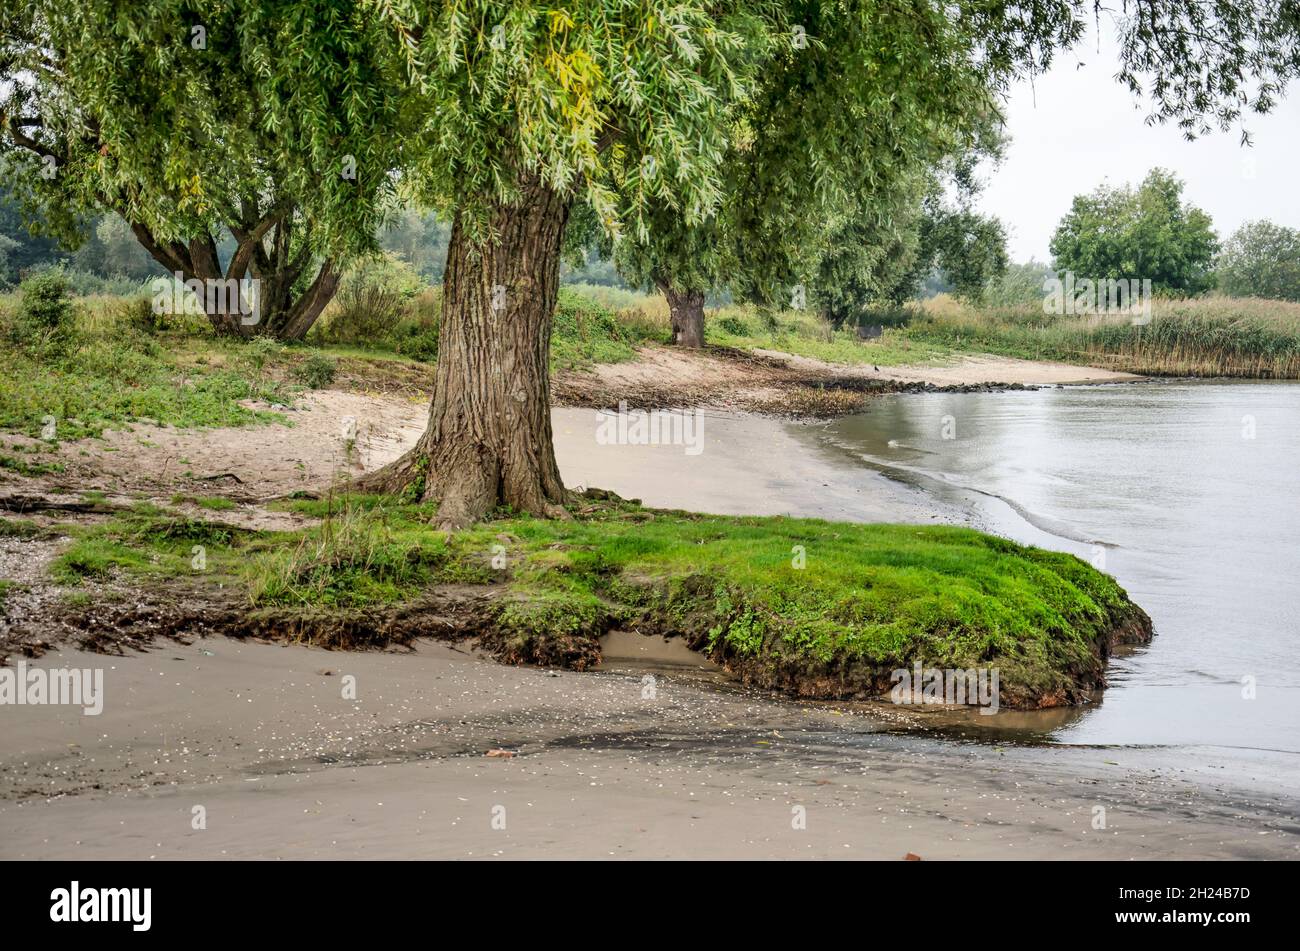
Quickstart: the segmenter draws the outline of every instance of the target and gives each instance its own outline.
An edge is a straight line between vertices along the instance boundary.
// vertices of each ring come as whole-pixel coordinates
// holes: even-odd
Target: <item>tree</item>
[[[1278,225],[1266,220],[1243,224],[1228,240],[1216,264],[1218,283],[1221,289],[1231,296],[1251,296],[1300,302],[1300,230]]]
[[[379,197],[389,184],[387,164],[370,160],[372,136],[384,132],[383,110],[362,101],[367,90],[382,101],[392,84],[373,84],[364,4],[295,5],[173,2],[156,0],[125,6],[104,2],[70,4],[37,0],[0,15],[0,152],[29,212],[39,212],[48,231],[74,248],[85,237],[84,222],[106,209],[120,214],[144,249],[166,270],[221,290],[204,295],[209,318],[217,333],[240,336],[260,333],[300,340],[336,291],[341,257],[373,248]],[[367,136],[352,138],[339,113],[366,113]],[[223,259],[219,246],[226,235],[233,237],[234,250]]]
[[[382,249],[398,254],[428,282],[439,281],[443,276],[450,234],[450,225],[440,221],[435,214],[406,207],[382,231],[379,238]]]
[[[71,257],[76,268],[105,277],[120,277],[142,282],[149,278],[159,276],[162,271],[158,263],[137,240],[129,224],[116,213],[110,213],[100,218],[87,239]]]
[[[973,301],[981,300],[990,284],[1005,273],[1009,262],[1006,246],[1006,233],[1002,222],[995,217],[982,215],[966,207],[954,208],[941,208],[928,220],[923,239],[922,260],[926,260],[928,251],[935,266],[946,279],[957,296]]]
[[[362,485],[408,492],[439,503],[437,522],[448,529],[476,520],[501,503],[529,513],[561,516],[566,495],[554,457],[549,406],[549,337],[567,221],[575,202],[586,204],[606,231],[647,234],[650,198],[664,199],[696,221],[709,215],[719,200],[719,166],[729,145],[731,104],[748,93],[758,69],[791,33],[781,6],[773,3],[635,4],[609,1],[568,4],[563,10],[471,2],[454,7],[422,4],[419,17],[391,9],[385,13],[397,53],[420,82],[412,93],[410,110],[424,119],[403,175],[418,198],[453,221],[444,284],[438,362],[427,430],[412,451]]]
[[[829,232],[810,290],[811,303],[835,327],[862,323],[872,310],[883,305],[900,305],[913,293],[922,273],[929,268],[922,260],[923,188],[934,187],[926,175],[926,183],[913,190],[900,188],[893,193],[900,201],[882,214],[879,208],[852,216],[845,216],[840,224]]]
[[[410,107],[424,122],[407,149],[404,174],[426,202],[452,215],[453,227],[444,289],[439,358],[428,428],[413,450],[365,485],[409,492],[439,504],[437,524],[457,528],[504,504],[526,512],[562,516],[565,494],[555,462],[550,429],[547,350],[566,220],[576,199],[586,201],[607,230],[643,240],[654,233],[656,201],[693,227],[724,211],[724,181],[744,137],[770,121],[770,111],[800,106],[764,96],[802,41],[826,44],[825,69],[805,80],[850,115],[885,99],[903,125],[944,110],[941,90],[897,79],[974,64],[996,91],[1018,71],[1044,69],[1056,49],[1075,43],[1098,8],[1084,0],[927,4],[898,0],[659,4],[587,0],[551,10],[473,2],[384,6],[378,18],[408,76],[417,76]],[[1157,121],[1212,113],[1222,125],[1248,110],[1268,111],[1276,94],[1298,67],[1294,12],[1254,1],[1189,10],[1173,0],[1145,0],[1139,16],[1121,22],[1121,77],[1142,92],[1141,77],[1151,74]],[[759,254],[784,217],[763,215],[744,250]],[[867,181],[893,158],[873,151],[860,156]],[[878,56],[855,55],[868,43],[897,52],[888,70]],[[745,167],[754,176],[779,174],[786,166],[755,162]],[[760,126],[736,121],[756,101]],[[1257,96],[1242,98],[1246,77],[1258,80]],[[768,277],[775,269],[743,266],[742,273]],[[779,184],[752,190],[763,197],[780,192]],[[778,137],[755,138],[776,153]],[[822,34],[802,27],[817,18]],[[1192,45],[1196,55],[1171,55]]]
[[[68,130],[90,137],[73,180],[128,186],[129,214],[169,206],[196,217],[230,205],[229,185],[277,184],[272,200],[293,203],[322,249],[357,232],[372,236],[391,180],[451,222],[437,369],[428,427],[413,451],[368,483],[438,502],[437,524],[457,528],[503,504],[535,514],[562,515],[566,496],[555,461],[550,426],[547,356],[565,226],[575,201],[587,203],[608,233],[650,235],[653,203],[659,200],[693,226],[720,212],[728,157],[778,109],[799,107],[764,95],[796,50],[826,45],[825,68],[805,80],[851,115],[888,100],[900,124],[945,114],[941,91],[899,78],[974,67],[997,89],[1018,71],[1043,69],[1056,50],[1077,41],[1099,6],[1086,0],[1004,0],[940,4],[903,0],[714,0],[579,0],[549,9],[527,3],[333,0],[89,0],[63,5],[37,0],[56,40],[54,61],[37,56],[29,67],[75,91]],[[1294,9],[1257,0],[1201,5],[1144,0],[1138,16],[1122,22],[1121,77],[1138,84],[1150,73],[1158,120],[1211,113],[1223,124],[1249,108],[1265,112],[1297,68]],[[223,56],[204,58],[187,53],[195,25],[219,39]],[[896,157],[881,150],[859,156],[866,185]],[[782,217],[763,215],[744,251],[757,254]],[[0,10],[0,33],[23,22],[31,5]],[[32,133],[27,112],[9,113],[6,128]],[[780,174],[765,161],[748,165],[751,176]],[[800,186],[779,182],[753,190],[763,196]],[[735,119],[757,101],[759,126]],[[867,43],[896,56],[857,56]],[[773,157],[780,137],[757,136]],[[742,272],[767,278],[774,269],[745,266]]]
[[[0,271],[0,281],[16,282],[22,272],[35,267],[66,262],[68,255],[55,240],[42,234],[42,223],[25,218],[20,202],[4,184],[4,175],[0,173],[0,239],[0,244],[10,249],[6,256],[8,272]]]
[[[1031,258],[1028,262],[1010,264],[1007,269],[985,292],[984,302],[994,307],[1015,307],[1029,305],[1040,306],[1043,298],[1043,287],[1045,281],[1055,276],[1053,269],[1048,265]]]
[[[1208,214],[1182,200],[1183,183],[1166,170],[1153,169],[1138,188],[1102,186],[1089,195],[1076,196],[1070,212],[1062,219],[1049,245],[1057,272],[1069,271],[1092,280],[1149,279],[1156,292],[1197,294],[1213,286],[1212,266],[1218,243]]]
[[[783,50],[764,71],[753,95],[734,104],[735,135],[721,170],[722,196],[715,214],[695,223],[663,201],[652,206],[648,234],[627,236],[616,251],[620,269],[631,282],[655,287],[668,298],[676,343],[697,347],[703,344],[703,305],[706,294],[726,288],[733,297],[766,306],[802,306],[807,302],[842,315],[852,299],[873,297],[887,273],[905,263],[921,189],[936,167],[969,148],[999,120],[994,93],[1010,72],[972,56],[972,35],[937,9],[922,16],[911,6],[885,3],[859,6],[851,16],[836,4],[805,5],[798,14],[808,42]]]

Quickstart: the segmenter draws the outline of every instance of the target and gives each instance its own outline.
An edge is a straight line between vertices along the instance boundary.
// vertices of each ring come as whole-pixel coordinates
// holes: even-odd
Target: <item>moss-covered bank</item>
[[[1078,702],[1104,684],[1105,662],[1115,644],[1149,641],[1151,621],[1114,580],[1071,555],[1040,550],[958,527],[842,524],[812,520],[718,517],[646,509],[622,501],[585,498],[573,506],[573,521],[501,517],[450,536],[431,531],[428,508],[369,497],[284,504],[321,521],[298,533],[248,532],[146,508],[83,531],[52,567],[57,579],[151,577],[153,585],[204,584],[228,593],[217,624],[222,631],[307,640],[329,646],[369,646],[421,636],[474,637],[503,660],[584,668],[599,658],[598,636],[616,627],[682,637],[750,683],[815,698],[866,698],[888,692],[891,672],[920,662],[929,668],[998,668],[1003,707],[1042,707]]]

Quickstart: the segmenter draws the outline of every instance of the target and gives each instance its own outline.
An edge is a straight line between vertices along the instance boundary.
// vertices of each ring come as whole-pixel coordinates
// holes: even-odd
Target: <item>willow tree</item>
[[[415,131],[403,182],[454,221],[445,279],[436,384],[426,432],[406,456],[363,481],[365,487],[404,492],[438,503],[438,524],[459,527],[504,504],[525,512],[562,517],[566,494],[554,456],[549,413],[548,349],[565,225],[575,201],[588,205],[614,240],[652,242],[674,219],[690,230],[722,217],[754,241],[720,246],[697,241],[694,254],[714,247],[723,258],[757,254],[767,236],[781,235],[777,256],[795,263],[816,253],[798,236],[820,234],[820,188],[845,188],[843,148],[865,188],[887,178],[890,167],[915,161],[897,153],[917,135],[892,132],[959,118],[970,97],[943,100],[955,85],[930,82],[934,74],[972,76],[1043,64],[1051,47],[1071,40],[1079,28],[1066,7],[1032,22],[982,10],[969,28],[947,26],[940,6],[918,0],[726,3],[589,0],[554,9],[525,4],[416,2],[387,6],[384,20],[414,89],[405,117]],[[773,285],[772,275],[799,268],[741,263],[741,270]],[[797,213],[770,215],[761,205],[772,196]],[[880,126],[864,136],[863,121]]]
[[[549,341],[566,225],[575,201],[584,201],[607,232],[646,233],[649,201],[661,197],[693,221],[704,218],[719,202],[720,163],[729,146],[731,103],[751,93],[757,72],[792,34],[782,5],[769,2],[633,3],[608,1],[569,3],[562,8],[486,3],[392,5],[386,12],[388,27],[413,87],[404,118],[413,130],[403,185],[453,221],[443,291],[438,361],[427,430],[410,453],[362,484],[438,501],[438,524],[455,528],[481,517],[500,504],[538,515],[563,516],[566,494],[554,456],[549,401]]]
[[[104,209],[119,213],[150,256],[183,280],[221,285],[222,293],[203,295],[208,317],[217,333],[239,336],[265,334],[300,340],[335,293],[344,257],[373,248],[382,195],[389,190],[391,156],[377,157],[396,87],[378,79],[369,34],[369,3],[291,4],[148,0],[126,5],[99,0],[71,3],[32,0],[0,14],[0,161],[12,185],[64,243],[77,244],[84,221]],[[223,259],[217,247],[229,234],[234,250]]]
[[[660,201],[648,234],[626,236],[615,249],[620,269],[633,282],[657,287],[669,301],[675,343],[697,347],[703,344],[703,305],[706,293],[726,287],[734,297],[767,306],[803,307],[820,282],[842,274],[849,262],[865,276],[888,249],[907,246],[923,184],[933,179],[939,167],[976,148],[998,118],[996,92],[1014,72],[1015,58],[989,55],[991,49],[938,6],[912,3],[806,4],[799,12],[803,41],[780,50],[765,67],[753,95],[733,106],[734,133],[722,172],[722,200],[714,215],[697,224]],[[1048,24],[1036,42],[1043,46],[1062,39],[1060,28]]]
[[[504,504],[521,511],[560,517],[566,496],[554,456],[549,414],[548,347],[565,223],[576,200],[587,202],[609,232],[644,239],[653,232],[656,202],[692,227],[720,213],[728,164],[747,136],[773,145],[764,155],[777,157],[783,122],[807,130],[846,114],[872,115],[880,99],[892,103],[885,123],[942,122],[964,106],[925,82],[904,82],[912,69],[981,74],[995,89],[1019,72],[1042,69],[1057,49],[1073,44],[1103,8],[1090,0],[1011,0],[938,3],[927,0],[841,0],[749,3],[639,0],[583,0],[552,9],[533,3],[401,1],[376,5],[376,29],[386,36],[412,87],[404,116],[413,129],[403,175],[419,196],[451,217],[453,228],[445,277],[439,357],[428,428],[411,452],[366,482],[438,502],[438,524],[459,527]],[[1195,117],[1208,113],[1230,124],[1246,109],[1267,110],[1297,67],[1295,9],[1254,0],[1187,5],[1167,0],[1142,0],[1120,21],[1120,78],[1157,102],[1156,119],[1178,121],[1193,133]],[[787,97],[784,66],[821,43],[820,69],[793,72],[822,94]],[[865,182],[904,157],[881,150],[856,154]],[[743,233],[762,236],[784,226],[782,216],[759,214],[758,228],[742,222]],[[748,168],[754,182],[781,172],[763,160]],[[842,144],[852,150],[861,139],[852,134]]]

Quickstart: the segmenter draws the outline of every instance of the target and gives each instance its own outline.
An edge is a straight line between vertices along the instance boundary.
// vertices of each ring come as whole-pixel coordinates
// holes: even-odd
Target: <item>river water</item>
[[[1155,382],[1120,386],[1054,388],[1028,392],[902,395],[875,400],[867,412],[831,422],[818,434],[826,448],[960,506],[976,526],[1027,543],[1075,553],[1115,576],[1152,618],[1157,635],[1151,645],[1111,660],[1109,686],[1099,703],[1083,708],[1034,714],[1007,712],[987,720],[1064,743],[1211,746],[1246,751],[1300,752],[1300,384]]]

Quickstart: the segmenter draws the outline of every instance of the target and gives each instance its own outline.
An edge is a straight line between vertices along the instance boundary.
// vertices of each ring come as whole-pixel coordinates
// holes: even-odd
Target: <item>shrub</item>
[[[110,316],[117,323],[142,334],[151,335],[165,329],[167,325],[167,315],[154,310],[153,300],[149,296],[137,295],[118,302],[112,306]]]
[[[26,346],[42,349],[50,347],[61,348],[75,333],[75,313],[67,280],[60,268],[50,268],[33,274],[22,282],[19,289],[21,298],[15,319],[11,326],[11,332],[16,342]]]
[[[373,344],[387,339],[410,313],[413,302],[423,288],[420,277],[409,265],[389,253],[366,261],[353,268],[344,278],[327,319],[320,328],[318,337],[327,342],[351,344]]]
[[[294,367],[292,372],[294,379],[312,389],[318,389],[328,385],[334,381],[337,369],[337,361],[320,353],[312,353],[305,360]]]
[[[19,309],[19,318],[37,330],[51,331],[69,327],[73,317],[73,308],[69,283],[61,269],[51,268],[34,273],[20,284],[21,301]]]
[[[717,322],[719,329],[730,335],[741,337],[749,336],[751,332],[749,325],[741,318],[732,314],[728,314],[719,318]]]

